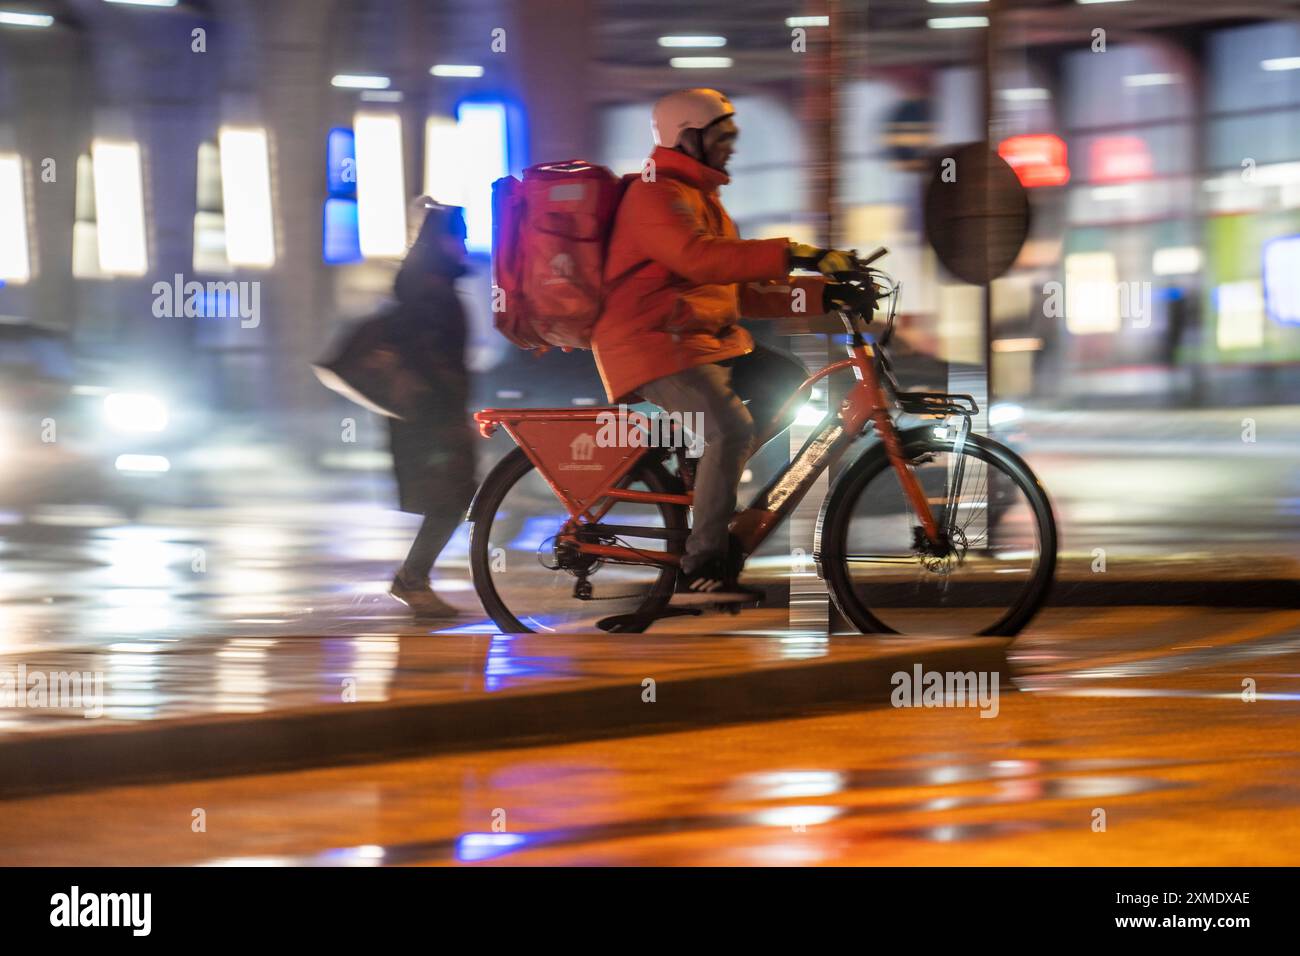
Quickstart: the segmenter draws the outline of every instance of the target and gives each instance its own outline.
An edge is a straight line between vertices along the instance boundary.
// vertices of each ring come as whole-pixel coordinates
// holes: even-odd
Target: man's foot
[[[395,576],[389,591],[390,595],[410,608],[420,617],[455,617],[460,613],[457,608],[445,602],[436,595],[427,579],[413,582],[408,580],[400,572]]]
[[[676,591],[670,603],[675,606],[686,606],[712,604],[759,603],[765,596],[762,591],[745,587],[739,583],[729,561],[721,556],[707,561],[692,572],[679,572]]]

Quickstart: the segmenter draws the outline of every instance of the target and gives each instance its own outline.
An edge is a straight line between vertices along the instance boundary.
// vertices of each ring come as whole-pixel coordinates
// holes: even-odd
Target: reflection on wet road
[[[1013,686],[1004,686],[996,720],[969,709],[869,709],[608,740],[460,754],[339,768],[106,790],[4,801],[0,841],[14,863],[133,862],[283,865],[522,864],[1082,864],[1296,864],[1300,845],[1300,705],[1300,616],[1290,611],[1263,612],[1116,608],[1051,614],[1007,655]],[[190,831],[193,808],[205,809],[207,832]],[[1246,678],[1258,689],[1251,700],[1242,694]]]

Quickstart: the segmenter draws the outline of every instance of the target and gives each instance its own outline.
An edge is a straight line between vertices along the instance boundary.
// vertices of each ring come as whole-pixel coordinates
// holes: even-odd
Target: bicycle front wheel
[[[911,463],[945,539],[940,547],[931,547],[883,447],[878,446],[858,459],[836,483],[819,523],[817,551],[824,576],[836,605],[848,620],[862,633],[895,633],[947,637],[976,635],[1013,636],[1025,626],[1041,605],[1053,580],[1057,546],[1055,525],[1049,499],[1031,470],[1012,450],[979,435],[969,435],[958,457],[952,438],[941,437],[934,427],[921,427],[901,434],[904,455]]]
[[[470,560],[475,588],[493,622],[505,633],[564,633],[595,632],[598,620],[617,615],[654,615],[668,604],[675,586],[676,566],[627,564],[587,559],[557,548],[557,538],[569,517],[551,489],[522,451],[517,449],[500,461],[485,481],[471,512]],[[619,501],[587,534],[592,542],[631,547],[644,554],[681,553],[689,530],[688,511],[683,505]],[[662,493],[681,493],[680,483],[653,456],[643,457],[619,486]],[[583,580],[590,590],[579,587]]]

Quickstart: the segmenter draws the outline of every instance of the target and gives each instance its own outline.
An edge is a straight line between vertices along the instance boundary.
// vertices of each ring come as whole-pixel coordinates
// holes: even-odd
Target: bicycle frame
[[[675,565],[680,560],[676,554],[580,540],[582,528],[597,524],[619,501],[690,506],[693,495],[641,491],[620,487],[647,446],[625,443],[619,447],[598,443],[588,430],[604,416],[620,415],[617,407],[585,409],[484,409],[473,416],[484,438],[501,426],[525,453],[568,511],[569,518],[557,536],[557,543],[590,556],[628,564]],[[832,363],[810,376],[787,402],[777,420],[781,422],[814,384],[841,370],[852,369],[856,381],[837,410],[829,412],[797,454],[729,525],[746,555],[753,553],[803,498],[822,473],[835,464],[870,425],[881,439],[905,494],[930,544],[938,549],[944,537],[928,499],[903,451],[890,411],[890,401],[882,377],[890,379],[883,362],[878,373],[877,345],[858,329],[855,315],[840,313],[851,330],[849,358]],[[674,533],[662,529],[600,526],[607,533],[668,538]],[[931,403],[913,394],[922,414],[949,414],[955,409],[952,401]],[[565,463],[561,449],[568,447],[571,460]],[[889,379],[896,399],[903,396]]]

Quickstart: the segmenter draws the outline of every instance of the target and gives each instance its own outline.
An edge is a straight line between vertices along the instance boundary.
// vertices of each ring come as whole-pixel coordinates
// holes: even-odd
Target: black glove
[[[850,283],[827,282],[824,287],[823,298],[823,308],[825,312],[831,312],[842,306],[858,313],[870,320],[874,309],[876,299],[873,290]]]

